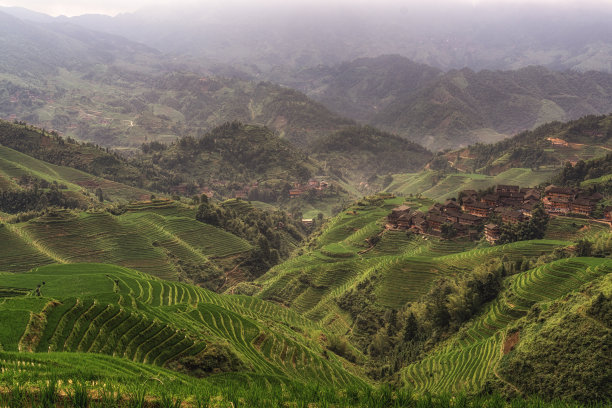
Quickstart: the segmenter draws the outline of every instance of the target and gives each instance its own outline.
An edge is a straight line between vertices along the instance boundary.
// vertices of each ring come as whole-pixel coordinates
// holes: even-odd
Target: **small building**
[[[507,206],[516,206],[516,207],[520,206],[524,199],[524,194],[519,192],[498,192],[499,198],[499,204]]]
[[[410,218],[411,208],[406,205],[402,205],[393,209],[387,217],[387,228],[390,229],[400,228],[400,218],[401,222],[402,228],[406,228],[410,227],[411,223]]]
[[[412,221],[414,217],[414,215],[409,213],[404,213],[400,215],[395,224],[396,229],[405,230],[409,229],[412,225]]]
[[[574,200],[571,204],[570,213],[578,214],[586,216],[590,216],[595,208],[595,202],[583,198],[579,198]]]
[[[422,215],[418,215],[413,219],[413,223],[412,228],[414,231],[422,234],[426,232],[429,226],[427,221]]]
[[[540,200],[541,196],[540,192],[538,190],[534,189],[525,189],[525,191],[522,191],[524,195],[523,196],[523,201],[536,200]]]
[[[551,186],[546,187],[544,191],[547,198],[557,198],[570,199],[574,198],[575,194],[575,189],[568,187],[558,187],[553,185],[549,185]]]
[[[444,205],[443,208],[446,210],[451,209],[460,210],[461,208],[461,207],[456,201],[452,200],[447,200]]]
[[[293,198],[298,197],[305,192],[301,189],[291,189],[290,188],[289,193],[290,198]]]
[[[486,223],[484,230],[485,238],[489,243],[494,244],[499,240],[501,233],[501,231],[498,225],[491,223],[487,224]]]
[[[473,226],[479,224],[481,220],[481,218],[468,213],[462,213],[458,218],[458,222],[463,225]]]
[[[310,227],[314,225],[314,219],[307,218],[303,218],[301,221],[304,226]]]
[[[490,207],[496,207],[498,203],[500,198],[498,194],[488,194],[483,197],[481,201]]]
[[[477,201],[476,197],[464,197],[462,200],[462,208],[467,204],[471,204]]]
[[[552,138],[550,137],[546,139],[551,142],[552,146],[559,147],[568,147],[569,145],[570,144],[566,141],[562,139],[558,138]]]
[[[547,213],[554,214],[566,214],[570,212],[571,208],[571,202],[569,198],[559,197],[550,197],[546,196],[542,201],[545,209]]]
[[[394,223],[398,220],[401,215],[409,213],[411,209],[408,205],[402,205],[392,209],[391,213],[388,215],[387,219],[390,223]]]
[[[434,215],[429,216],[428,221],[429,226],[431,230],[439,232],[441,229],[442,224],[446,223],[446,217],[434,214]]]
[[[538,200],[530,200],[523,202],[520,209],[524,216],[529,217],[533,216],[533,212],[537,206],[541,202]]]
[[[523,221],[524,219],[523,211],[511,209],[507,209],[501,213],[502,222],[516,224]]]
[[[428,212],[430,213],[441,214],[444,209],[444,207],[443,205],[439,203],[435,203],[429,208]]]
[[[468,213],[475,216],[480,217],[487,217],[490,211],[490,206],[484,203],[479,202],[475,202],[471,204],[465,204],[463,210]]]

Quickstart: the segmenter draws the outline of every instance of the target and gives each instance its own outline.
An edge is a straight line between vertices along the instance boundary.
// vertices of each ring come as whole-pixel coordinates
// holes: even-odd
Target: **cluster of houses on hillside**
[[[312,190],[317,191],[321,191],[326,189],[329,187],[329,183],[326,181],[321,181],[314,179],[310,179],[307,184],[294,183],[293,188],[289,190],[289,194],[290,198],[295,198],[300,196],[305,193]]]
[[[500,226],[492,222],[482,226],[490,218],[500,219],[502,223],[517,223],[530,219],[535,208],[541,203],[548,214],[555,215],[575,214],[590,216],[603,196],[598,193],[590,193],[584,190],[572,188],[549,186],[542,192],[536,189],[522,188],[515,185],[498,185],[492,193],[483,195],[474,190],[467,190],[460,192],[459,201],[448,200],[443,204],[436,203],[425,213],[404,205],[394,208],[387,218],[386,229],[397,230],[409,230],[416,233],[443,236],[448,235],[468,237],[474,239],[479,238],[479,230],[484,229],[486,239],[493,244],[500,237]],[[605,209],[605,217],[612,222],[612,206]]]

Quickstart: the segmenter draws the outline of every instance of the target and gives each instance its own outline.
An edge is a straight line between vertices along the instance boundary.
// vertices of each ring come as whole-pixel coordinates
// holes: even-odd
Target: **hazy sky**
[[[181,5],[214,3],[219,4],[237,2],[235,0],[122,0],[0,0],[0,6],[16,6],[21,7],[55,16],[61,15],[72,16],[91,13],[114,15],[124,12],[132,12],[147,6],[158,5],[171,5],[177,7]],[[593,5],[612,5],[612,0],[485,0],[449,0],[470,5],[504,3],[518,3],[565,4],[581,5],[587,2]],[[346,2],[346,0],[305,0],[306,3],[328,4],[336,2]],[[416,0],[397,0],[397,3],[404,5],[428,3],[430,1]],[[249,0],[251,4],[259,2],[266,4],[277,2],[279,0]],[[377,4],[377,0],[354,0],[350,2],[368,3]]]

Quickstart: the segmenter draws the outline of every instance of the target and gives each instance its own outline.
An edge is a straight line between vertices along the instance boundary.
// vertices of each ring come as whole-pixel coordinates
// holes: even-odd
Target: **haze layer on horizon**
[[[147,9],[168,8],[177,9],[183,7],[189,8],[193,7],[204,8],[209,7],[218,8],[244,6],[248,8],[257,7],[287,7],[287,3],[279,0],[257,0],[253,1],[241,0],[204,0],[131,0],[127,2],[123,0],[60,0],[56,1],[38,0],[0,0],[0,7],[18,7],[45,14],[55,17],[60,16],[72,17],[88,14],[99,14],[113,16],[124,13],[129,13]],[[336,6],[371,7],[399,6],[416,8],[438,6],[442,3],[472,7],[482,6],[535,5],[550,7],[556,7],[567,6],[579,8],[612,8],[612,0],[453,0],[417,1],[386,0],[380,1],[364,0],[300,0],[289,3],[298,7],[332,7]]]

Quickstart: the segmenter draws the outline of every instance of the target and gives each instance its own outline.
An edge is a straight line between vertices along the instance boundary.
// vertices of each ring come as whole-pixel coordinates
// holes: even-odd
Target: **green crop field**
[[[109,262],[137,269],[163,278],[176,279],[178,272],[174,259],[193,264],[205,264],[218,259],[242,253],[251,249],[251,245],[246,241],[218,228],[195,221],[192,210],[170,200],[150,203],[129,204],[125,213],[117,216],[105,211],[80,212],[64,210],[58,210],[26,222],[14,224],[5,224],[0,227],[0,248],[4,256],[0,257],[0,271],[23,272],[33,267],[52,263]]]
[[[556,261],[507,278],[509,287],[478,316],[473,319],[464,329],[447,341],[446,345],[428,356],[424,359],[407,367],[402,373],[403,380],[406,385],[420,390],[435,393],[445,392],[474,391],[480,389],[488,378],[495,375],[495,369],[503,354],[503,344],[506,334],[506,329],[528,313],[531,307],[538,302],[547,302],[562,298],[565,295],[598,278],[608,275],[612,272],[612,260],[599,258],[571,258]]]
[[[361,381],[342,367],[339,359],[332,355],[323,356],[321,346],[303,334],[320,330],[313,323],[290,310],[253,298],[241,296],[221,295],[190,285],[156,279],[148,275],[125,268],[103,264],[72,264],[43,266],[21,274],[2,273],[0,279],[4,288],[30,288],[29,294],[4,298],[0,306],[2,349],[8,351],[29,351],[62,358],[57,352],[99,354],[115,357],[118,361],[110,366],[132,362],[167,368],[220,346],[228,347],[242,363],[242,371],[273,377],[346,386]],[[41,296],[33,296],[37,287]],[[160,368],[146,368],[155,372]],[[44,375],[40,369],[35,375]]]
[[[453,173],[439,177],[436,172],[427,170],[417,173],[397,174],[393,176],[393,182],[384,190],[392,193],[410,195],[420,194],[438,201],[443,201],[451,197],[456,197],[460,191],[470,189],[478,190],[501,184],[519,185],[524,187],[535,186],[550,179],[559,169],[545,169],[535,170],[523,168],[512,168],[495,176],[473,173]]]
[[[82,171],[67,167],[50,164],[4,146],[0,146],[0,189],[14,189],[18,188],[17,180],[21,177],[27,175],[51,183],[55,182],[66,187],[68,191],[74,194],[82,200],[88,200],[83,196],[87,193],[94,193],[96,189],[101,188],[104,194],[108,199],[123,202],[148,198],[150,193],[144,190],[132,187],[91,175]]]

